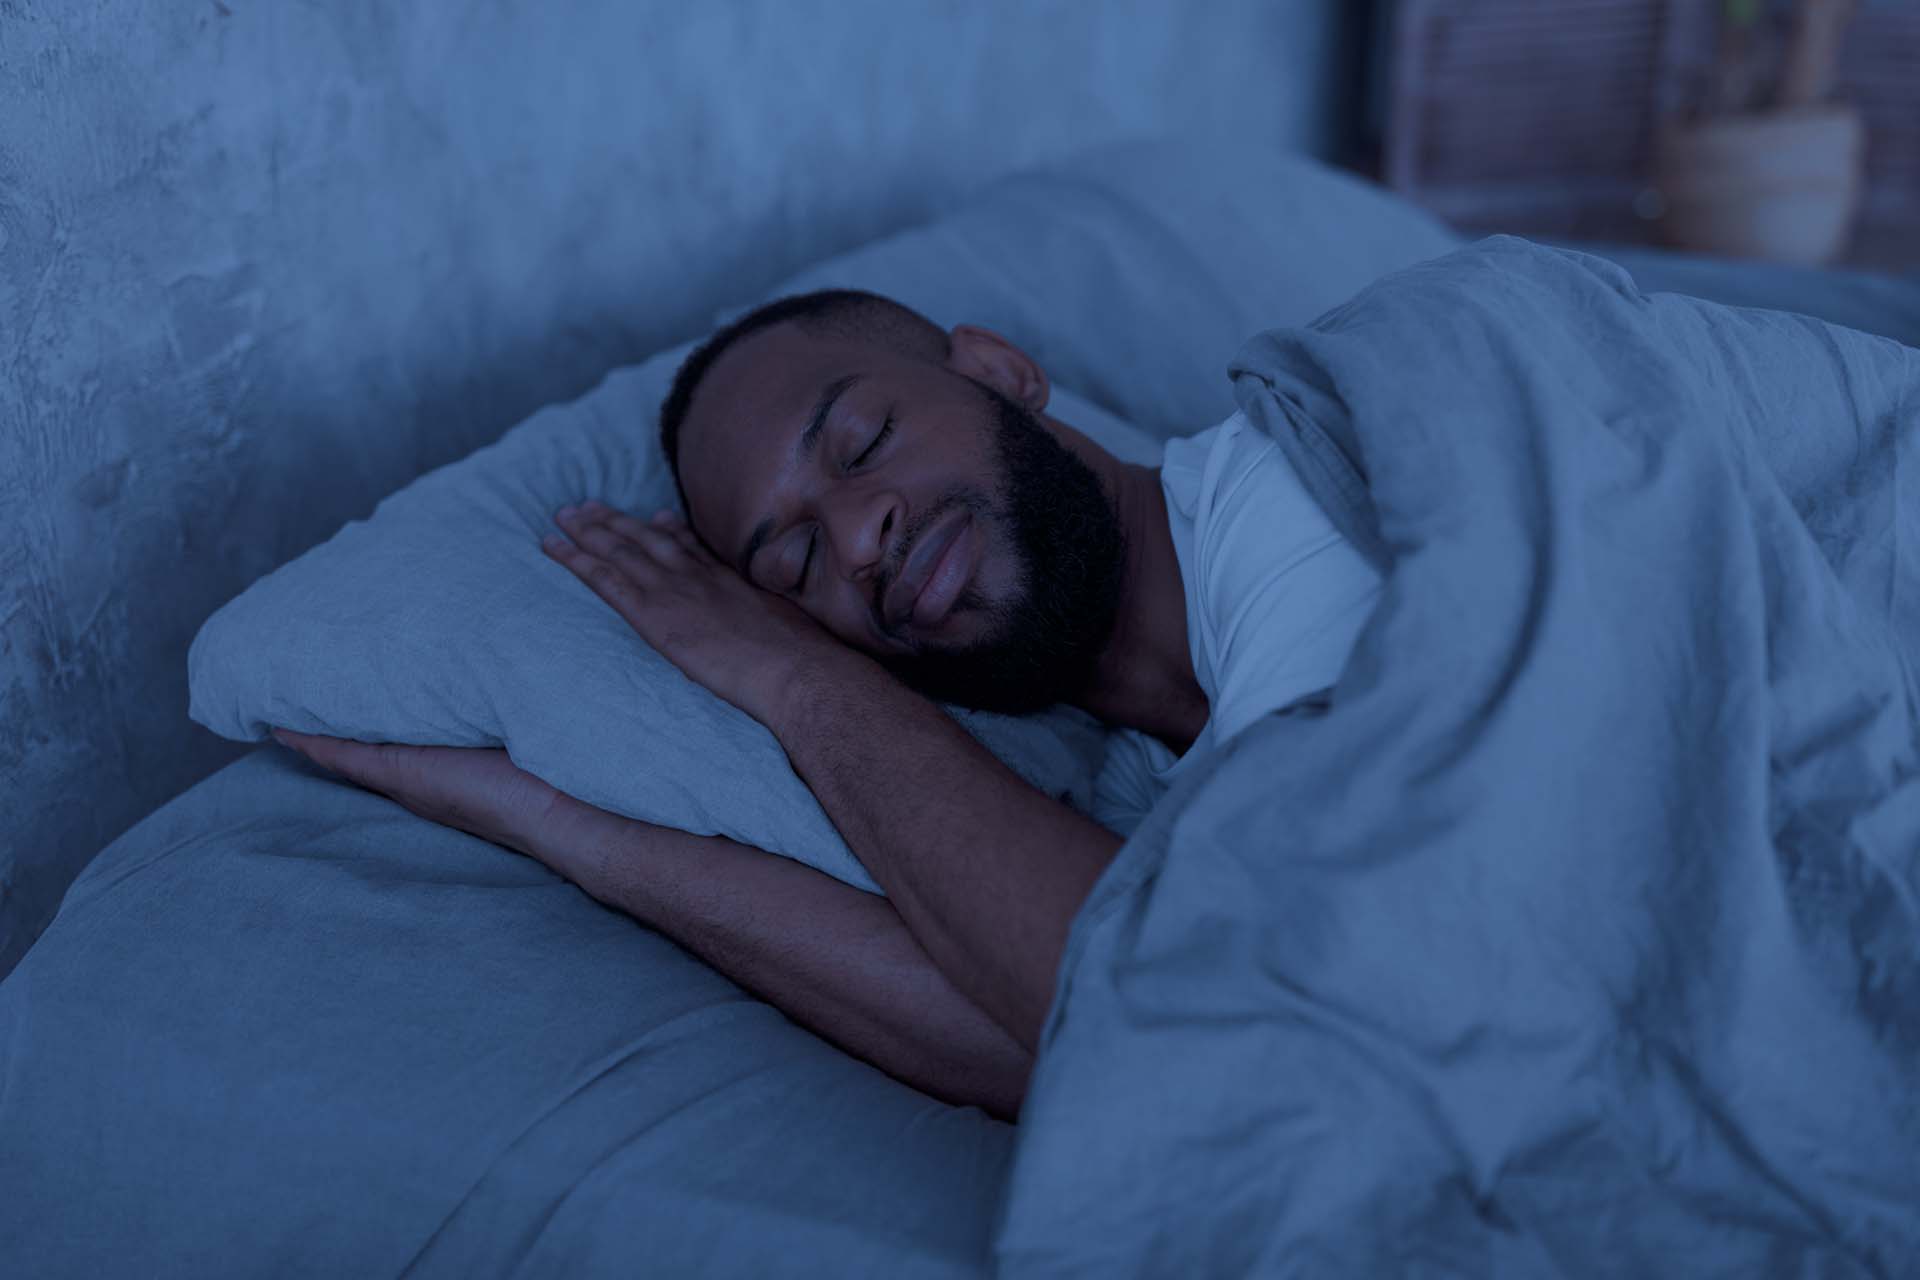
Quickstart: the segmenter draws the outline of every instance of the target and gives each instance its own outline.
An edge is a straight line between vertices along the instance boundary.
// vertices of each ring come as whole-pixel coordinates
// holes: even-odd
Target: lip
[[[883,619],[889,629],[897,629],[910,618],[923,627],[938,622],[951,608],[972,569],[971,539],[966,537],[973,525],[970,512],[962,508],[922,534],[903,568],[885,592]]]
[[[975,525],[969,515],[951,539],[947,548],[936,562],[914,602],[912,617],[916,627],[931,628],[938,625],[950,612],[973,573],[976,557]]]

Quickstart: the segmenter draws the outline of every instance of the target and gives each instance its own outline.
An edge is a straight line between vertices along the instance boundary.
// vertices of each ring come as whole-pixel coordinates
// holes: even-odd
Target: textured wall
[[[584,391],[606,370],[695,332],[710,315],[811,260],[936,213],[968,185],[1085,144],[1170,129],[1239,134],[1262,146],[1329,147],[1338,0],[948,0],[567,0],[421,0],[0,0],[0,796],[7,808],[0,830],[0,974],[12,966],[85,860],[152,807],[241,754],[185,718],[184,653],[202,619],[259,575],[315,543],[415,476],[491,440],[540,403]]]

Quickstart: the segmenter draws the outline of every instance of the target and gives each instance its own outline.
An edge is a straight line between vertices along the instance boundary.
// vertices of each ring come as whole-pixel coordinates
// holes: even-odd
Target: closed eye
[[[849,469],[857,468],[865,462],[890,436],[893,430],[893,421],[890,416],[873,439],[849,465]]]

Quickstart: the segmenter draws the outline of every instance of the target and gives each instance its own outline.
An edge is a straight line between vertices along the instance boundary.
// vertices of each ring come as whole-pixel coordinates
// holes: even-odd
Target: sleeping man
[[[641,520],[594,503],[562,510],[546,548],[687,675],[765,724],[887,897],[882,900],[760,849],[643,824],[584,805],[526,776],[477,775],[465,795],[457,778],[383,773],[346,743],[287,735],[317,760],[441,820],[473,829],[543,859],[599,899],[665,933],[816,1031],[932,1094],[1017,1115],[1072,918],[1132,827],[1187,764],[1256,720],[1333,684],[1380,590],[1374,570],[1335,531],[1271,440],[1237,416],[1168,446],[1159,469],[1124,463],[1046,412],[1050,382],[1035,361],[1001,336],[968,324],[946,332],[907,307],[868,293],[832,291],[784,299],[734,321],[687,358],[661,411],[660,434],[687,512]],[[1087,815],[1034,788],[980,746],[935,700],[1018,713],[1070,702],[1120,731]],[[504,792],[538,818],[477,817]],[[438,749],[434,762],[480,754]]]

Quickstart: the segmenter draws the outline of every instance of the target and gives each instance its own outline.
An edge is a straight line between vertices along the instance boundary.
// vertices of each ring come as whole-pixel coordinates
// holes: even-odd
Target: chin
[[[909,625],[902,635],[903,644],[892,649],[889,656],[910,657],[920,654],[935,653],[947,654],[964,652],[979,642],[985,632],[980,614],[962,604],[957,604],[952,612],[929,631]]]

